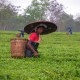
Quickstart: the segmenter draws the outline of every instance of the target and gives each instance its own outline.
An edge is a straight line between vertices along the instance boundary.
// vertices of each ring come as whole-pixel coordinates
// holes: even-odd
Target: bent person
[[[42,39],[41,38],[40,34],[44,31],[45,27],[43,26],[38,26],[35,30],[35,32],[32,32],[30,35],[28,39],[28,42],[26,50],[25,57],[34,57],[32,56],[37,57],[39,56],[39,54],[38,50],[37,50],[40,43]]]
[[[27,32],[25,33],[30,34],[30,35],[28,39],[27,48],[26,47],[25,57],[31,57],[36,56],[34,57],[39,57],[38,47],[42,39],[41,39],[40,35],[45,35],[56,31],[57,30],[57,26],[53,23],[48,21],[35,21],[37,22],[33,22],[29,24],[24,27],[24,32]],[[33,33],[33,31],[34,31],[34,32]]]

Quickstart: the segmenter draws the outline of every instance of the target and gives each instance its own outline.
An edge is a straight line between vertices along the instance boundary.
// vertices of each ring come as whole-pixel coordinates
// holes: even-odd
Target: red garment
[[[39,35],[35,32],[34,32],[30,34],[29,39],[34,42],[37,42],[39,39]]]

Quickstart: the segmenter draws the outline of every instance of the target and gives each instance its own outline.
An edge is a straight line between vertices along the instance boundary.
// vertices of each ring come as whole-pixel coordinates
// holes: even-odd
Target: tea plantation
[[[57,32],[46,35],[43,35],[42,38],[43,39],[40,45],[38,51],[39,49],[40,58],[29,58],[17,59],[11,58],[11,52],[10,45],[11,47],[10,40],[14,38],[15,38],[15,37],[18,32],[8,31],[0,31],[0,80],[80,80],[80,33],[73,33],[73,35],[68,35],[64,32]],[[26,40],[28,36],[27,34],[26,34],[25,35]]]

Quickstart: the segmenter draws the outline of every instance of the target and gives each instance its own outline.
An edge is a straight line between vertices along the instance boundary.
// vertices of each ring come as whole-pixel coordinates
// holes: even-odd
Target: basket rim
[[[12,39],[10,40],[26,40],[28,39],[20,38],[14,38]]]

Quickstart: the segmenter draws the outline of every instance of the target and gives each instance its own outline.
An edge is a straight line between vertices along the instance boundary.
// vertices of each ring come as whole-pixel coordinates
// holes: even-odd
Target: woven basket
[[[11,39],[11,57],[16,58],[23,58],[25,56],[25,52],[27,43],[27,40],[25,39],[18,38],[14,39]]]

